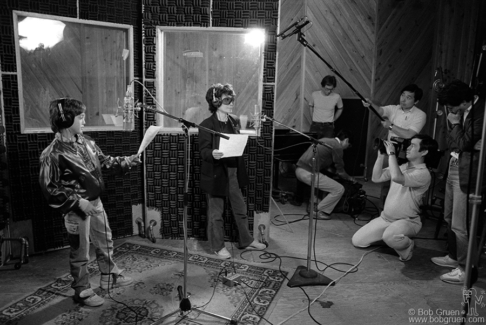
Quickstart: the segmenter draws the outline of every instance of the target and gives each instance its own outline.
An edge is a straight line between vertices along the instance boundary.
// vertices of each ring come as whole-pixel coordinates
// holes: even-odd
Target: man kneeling
[[[414,242],[410,237],[416,236],[422,226],[419,214],[422,198],[428,189],[431,181],[431,175],[425,163],[426,156],[437,151],[438,143],[428,135],[415,135],[412,139],[406,153],[407,163],[398,166],[394,145],[389,141],[384,140],[386,150],[385,154],[379,151],[377,159],[373,168],[372,181],[376,183],[391,180],[391,187],[385,202],[384,209],[379,217],[374,219],[357,231],[352,238],[353,246],[364,248],[381,240],[398,253],[400,261],[409,261],[412,257]],[[389,168],[381,168],[387,153],[389,161]]]

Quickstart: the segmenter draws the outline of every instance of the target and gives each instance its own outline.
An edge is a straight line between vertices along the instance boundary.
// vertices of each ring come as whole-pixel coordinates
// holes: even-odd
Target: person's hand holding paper
[[[151,125],[146,131],[143,139],[138,151],[137,155],[139,156],[155,137],[161,129],[163,127]]]
[[[248,135],[238,134],[230,134],[222,133],[226,136],[230,138],[228,140],[223,138],[220,139],[219,151],[223,153],[222,158],[235,157],[242,156],[248,140]],[[214,150],[213,155],[214,157]]]

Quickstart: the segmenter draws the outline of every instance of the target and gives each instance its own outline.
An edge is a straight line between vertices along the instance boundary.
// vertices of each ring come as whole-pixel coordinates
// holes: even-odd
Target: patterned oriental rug
[[[122,324],[138,324],[143,325],[152,324],[164,316],[178,310],[180,306],[177,287],[183,284],[183,268],[184,254],[171,248],[152,247],[127,242],[115,248],[114,255],[117,265],[125,270],[125,274],[133,278],[135,282],[128,286],[105,291],[99,288],[99,271],[95,261],[89,263],[92,287],[97,294],[105,298],[105,303],[99,307],[80,306],[73,301],[74,290],[70,287],[72,279],[70,275],[66,275],[47,285],[21,300],[14,303],[0,311],[0,324],[36,325],[45,324],[61,325],[88,324],[103,324],[107,325]],[[182,319],[177,314],[164,320],[163,324],[228,324],[229,322],[198,312],[197,307],[207,312],[213,313],[236,320],[239,325],[267,323],[262,319],[273,307],[272,303],[284,283],[286,272],[249,262],[245,263],[239,260],[222,260],[198,254],[189,253],[187,267],[187,293],[193,309]],[[241,285],[231,286],[222,284],[226,269],[228,277]]]

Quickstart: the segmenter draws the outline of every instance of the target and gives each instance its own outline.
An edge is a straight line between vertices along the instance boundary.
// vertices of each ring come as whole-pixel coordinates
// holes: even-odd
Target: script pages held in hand
[[[248,135],[238,134],[228,134],[222,133],[230,138],[228,140],[223,138],[220,139],[219,151],[223,152],[223,158],[234,157],[242,156],[248,140]]]
[[[144,150],[150,143],[155,137],[162,128],[161,126],[156,126],[152,125],[146,130],[145,134],[138,151],[137,155],[140,155]]]

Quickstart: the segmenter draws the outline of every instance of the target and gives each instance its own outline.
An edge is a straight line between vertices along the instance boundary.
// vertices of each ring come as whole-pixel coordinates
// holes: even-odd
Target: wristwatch
[[[391,152],[390,151],[389,156],[394,156],[395,154],[395,152]]]
[[[392,129],[394,125],[395,124],[391,124],[388,128],[390,129],[388,130],[392,130]]]

